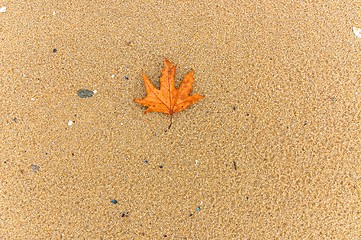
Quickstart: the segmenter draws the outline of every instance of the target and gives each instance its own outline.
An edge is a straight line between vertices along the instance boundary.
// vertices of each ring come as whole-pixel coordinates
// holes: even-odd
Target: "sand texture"
[[[177,1],[99,1],[39,1],[9,0],[0,2],[0,232],[1,240],[76,239],[250,239],[361,239],[361,39],[357,33],[361,25],[361,2],[348,0],[234,1],[230,0],[198,1],[181,0]],[[206,96],[188,109],[174,115],[172,127],[168,129],[169,115],[158,113],[143,114],[145,108],[132,100],[145,97],[142,70],[157,86],[165,57],[177,65],[176,86],[192,68],[195,72],[193,92]]]

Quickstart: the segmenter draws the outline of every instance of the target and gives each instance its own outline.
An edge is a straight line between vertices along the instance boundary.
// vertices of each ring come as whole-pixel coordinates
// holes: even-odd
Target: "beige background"
[[[0,2],[8,10],[0,15],[0,121],[1,127],[0,150],[0,239],[361,239],[361,164],[360,118],[361,40],[352,33],[352,26],[361,27],[361,2],[348,0],[338,1],[250,1],[9,1]],[[143,69],[157,85],[164,58],[168,58],[177,65],[177,85],[190,68],[195,70],[194,92],[207,96],[190,108],[175,115],[172,127],[168,132],[169,116],[157,113],[143,114],[144,109],[132,99],[146,96],[141,74]],[[98,91],[92,98],[78,98],[77,91],[82,88]]]

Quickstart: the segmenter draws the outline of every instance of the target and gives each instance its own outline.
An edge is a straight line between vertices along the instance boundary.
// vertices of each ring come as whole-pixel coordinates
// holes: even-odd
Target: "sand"
[[[336,1],[185,1],[34,1],[1,1],[0,24],[0,72],[1,76],[0,89],[1,136],[0,141],[0,239],[293,239],[361,239],[361,141],[360,137],[361,95],[361,40],[351,29],[361,27],[361,9],[359,3],[350,0]],[[157,86],[165,57],[177,65],[176,85],[193,68],[195,72],[194,92],[206,97],[184,111],[174,115],[172,127],[168,130],[169,116],[158,113],[143,114],[144,109],[132,99],[145,97],[142,69]]]

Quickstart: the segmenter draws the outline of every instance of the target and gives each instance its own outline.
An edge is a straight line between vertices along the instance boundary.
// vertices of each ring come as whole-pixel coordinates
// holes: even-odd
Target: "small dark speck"
[[[94,92],[90,90],[86,89],[79,89],[77,93],[77,95],[81,98],[88,98],[93,96],[94,94]]]
[[[134,43],[131,41],[126,41],[126,45],[132,47],[134,46]]]
[[[33,164],[32,163],[31,168],[34,173],[37,173],[40,169],[41,168],[37,165]]]
[[[233,107],[234,112],[237,108],[236,106],[233,106]]]
[[[111,203],[116,204],[118,203],[117,200],[113,199],[112,201],[111,199]]]
[[[18,121],[19,120],[15,117],[14,116],[13,121],[17,123]]]
[[[54,53],[58,52],[57,51],[57,49],[55,48],[51,51]]]
[[[2,162],[5,164],[8,162],[6,161]]]
[[[250,116],[250,114],[248,113],[246,113],[246,116]]]
[[[199,205],[196,209],[196,211],[200,211],[201,209],[201,207]]]
[[[166,233],[163,237],[167,237]]]
[[[125,213],[124,211],[121,215],[121,217],[128,217],[129,216],[129,212],[127,210]]]
[[[125,81],[126,80],[129,80],[129,77],[128,76],[124,76]]]
[[[249,200],[249,196],[246,196],[246,200]]]
[[[163,169],[161,168],[165,167],[163,165],[159,165],[159,168]]]
[[[145,161],[144,159],[144,163],[147,164],[150,162],[146,159]]]

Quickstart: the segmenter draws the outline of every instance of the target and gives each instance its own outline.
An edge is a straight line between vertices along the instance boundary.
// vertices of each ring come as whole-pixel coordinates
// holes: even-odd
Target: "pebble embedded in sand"
[[[88,98],[93,96],[96,91],[89,90],[87,89],[79,89],[77,93],[77,95],[81,98]]]
[[[356,26],[352,27],[353,32],[355,35],[356,36],[359,38],[361,38],[361,28],[355,27]]]
[[[30,166],[33,172],[36,173],[40,170],[40,167],[37,165],[33,164]]]

